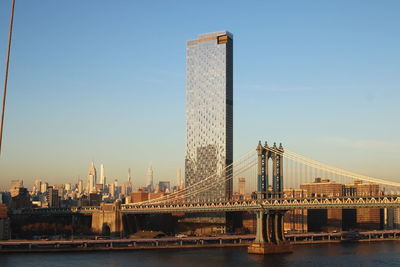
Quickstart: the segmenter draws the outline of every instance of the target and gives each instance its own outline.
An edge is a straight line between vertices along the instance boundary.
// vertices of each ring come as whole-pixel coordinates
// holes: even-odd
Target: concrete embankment
[[[15,249],[8,249],[0,250],[0,253],[15,253],[38,252],[79,252],[102,251],[116,251],[139,250],[147,250],[170,249],[193,249],[214,248],[237,247],[247,247],[250,243],[243,243],[239,244],[216,244],[194,245],[184,245],[180,246],[176,245],[160,246],[149,246],[127,247],[100,247],[78,248],[64,248],[42,249],[31,249],[27,250]]]
[[[239,247],[248,246],[254,238],[254,237],[250,235],[248,236],[232,236],[210,237],[167,238],[151,239],[126,239],[104,240],[68,240],[46,241],[6,241],[0,242],[0,253],[9,252],[39,252],[92,251],[102,251],[135,250],[164,249],[190,249],[203,248],[226,247]]]
[[[192,249],[213,248],[236,247],[246,247],[254,241],[254,236],[250,235],[238,235],[236,236],[202,237],[172,238],[132,239],[99,240],[64,240],[42,241],[15,240],[9,241],[0,241],[0,253],[52,252],[63,252],[104,251],[144,250],[165,249]],[[400,241],[400,232],[394,231],[374,231],[372,232],[362,232],[355,234],[354,233],[349,237],[348,233],[318,233],[296,234],[291,234],[286,237],[289,242],[294,245],[319,244],[350,242],[369,242],[392,241]]]

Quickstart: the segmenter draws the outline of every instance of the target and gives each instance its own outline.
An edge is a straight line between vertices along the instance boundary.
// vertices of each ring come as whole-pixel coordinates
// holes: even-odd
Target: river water
[[[400,242],[392,241],[385,242],[326,244],[304,245],[294,246],[294,252],[290,254],[270,255],[248,255],[246,248],[215,248],[211,249],[159,250],[113,251],[107,252],[29,253],[0,254],[0,267],[11,266],[86,266],[90,267],[111,266],[203,266],[211,267],[216,266],[272,266],[276,267],[285,266],[347,266],[351,267],[362,266],[400,266]]]

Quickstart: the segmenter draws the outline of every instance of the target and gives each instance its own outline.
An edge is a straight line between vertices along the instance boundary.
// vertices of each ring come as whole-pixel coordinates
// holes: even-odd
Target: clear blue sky
[[[196,38],[196,34],[229,29],[234,35],[234,156],[238,156],[255,146],[259,139],[263,140],[283,142],[285,147],[302,154],[336,166],[373,176],[400,181],[400,33],[400,1],[183,1],[73,0],[65,1],[43,0],[39,1],[17,0],[8,93],[3,152],[0,159],[0,187],[8,187],[10,179],[22,179],[29,187],[36,177],[51,183],[72,182],[79,177],[85,180],[91,159],[99,167],[100,162],[105,164],[108,179],[126,179],[128,167],[132,169],[135,186],[144,184],[146,168],[152,162],[155,180],[175,180],[175,169],[184,165],[185,112],[185,41]],[[10,5],[11,0],[1,0],[0,5],[0,45],[1,73],[3,78]]]

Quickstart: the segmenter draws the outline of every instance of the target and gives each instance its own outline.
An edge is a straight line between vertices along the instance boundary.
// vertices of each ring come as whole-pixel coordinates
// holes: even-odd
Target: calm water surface
[[[388,242],[337,244],[307,245],[295,246],[293,254],[271,255],[249,255],[245,248],[225,248],[178,250],[123,251],[105,252],[87,252],[53,253],[9,254],[6,255],[0,254],[0,266],[80,266],[191,266],[272,266],[276,267],[285,266],[348,266],[352,267],[359,266],[400,266],[400,242],[392,242]]]

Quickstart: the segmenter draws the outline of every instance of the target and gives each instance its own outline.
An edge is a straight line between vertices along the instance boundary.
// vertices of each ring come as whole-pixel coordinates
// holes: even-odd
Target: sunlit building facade
[[[225,182],[223,178],[227,172],[226,166],[232,163],[233,155],[233,35],[226,31],[216,32],[198,35],[198,39],[187,41],[186,68],[186,146],[185,169],[185,186],[188,187],[215,174],[217,179],[209,179],[214,185],[207,192],[194,196],[195,200],[214,200],[231,198],[232,192],[232,180]]]
[[[97,180],[97,174],[96,169],[93,161],[91,164],[91,167],[89,168],[89,172],[87,180],[87,184],[86,193],[88,194],[94,192],[95,192],[95,187]]]

